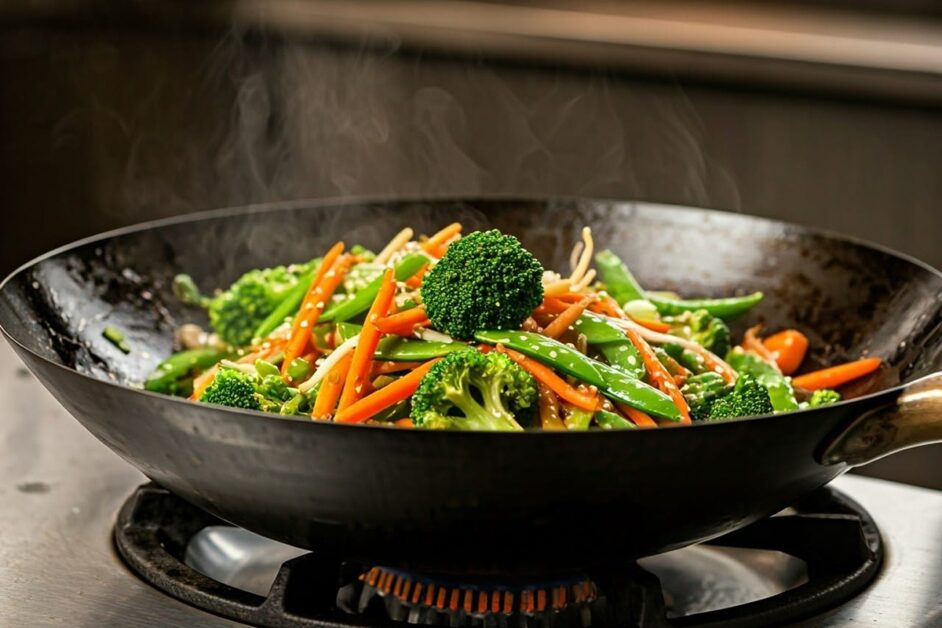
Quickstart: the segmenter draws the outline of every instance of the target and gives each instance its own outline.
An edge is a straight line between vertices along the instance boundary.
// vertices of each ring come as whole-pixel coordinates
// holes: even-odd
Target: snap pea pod
[[[344,321],[348,320],[367,311],[375,299],[382,284],[382,276],[375,279],[353,295],[353,297],[329,308],[319,318],[319,322]],[[411,277],[429,262],[429,258],[421,253],[414,253],[403,257],[396,267],[394,273],[397,281],[404,281]]]
[[[740,375],[751,375],[763,386],[768,390],[772,405],[775,412],[783,412],[795,410],[799,408],[791,382],[791,378],[785,376],[778,372],[770,365],[753,355],[734,349],[727,353],[726,360]]]
[[[446,355],[451,352],[468,349],[468,345],[457,341],[449,343],[388,336],[380,340],[373,359],[392,361],[425,361]],[[341,340],[346,340],[361,332],[362,326],[349,323],[339,323],[337,327],[340,334]]]
[[[635,429],[638,427],[626,419],[614,413],[604,410],[597,410],[594,416],[595,420],[601,428],[606,430],[623,429]]]
[[[320,263],[319,262],[310,269],[299,276],[298,282],[287,294],[279,304],[263,321],[254,332],[253,338],[265,338],[275,329],[299,309],[309,289]]]
[[[579,333],[585,335],[588,343],[592,345],[598,345],[610,343],[618,343],[628,341],[625,332],[618,327],[602,317],[590,312],[586,312],[577,319],[573,325],[574,329]]]
[[[677,315],[687,311],[706,310],[710,315],[722,318],[732,318],[748,311],[762,300],[763,292],[755,292],[744,296],[709,299],[711,298],[684,300],[665,298],[648,294],[646,298],[657,307],[659,313],[665,315]]]
[[[592,359],[573,348],[537,333],[521,331],[479,331],[474,335],[478,341],[490,344],[502,344],[559,371],[572,376],[583,382],[596,386],[605,396],[656,416],[674,420],[680,420],[679,411],[667,395],[618,369]]]
[[[593,418],[593,412],[588,410],[573,407],[568,405],[564,407],[564,423],[569,430],[578,431],[588,430]]]
[[[630,301],[646,299],[645,293],[628,268],[616,254],[609,250],[603,250],[595,255],[596,266],[600,279],[605,285],[607,291],[616,301],[620,306]]]
[[[639,352],[635,346],[626,340],[618,343],[608,343],[599,346],[599,350],[610,365],[621,370],[638,379],[643,379],[646,375],[646,370]]]
[[[597,347],[605,358],[611,365],[621,369],[642,380],[646,373],[640,354],[637,349],[627,338],[624,331],[603,318],[587,311],[574,324],[574,328],[580,333],[584,334],[589,344]]]
[[[224,358],[228,357],[229,353],[215,348],[205,347],[178,352],[168,357],[159,364],[143,384],[146,390],[156,392],[167,392],[177,380],[194,370],[204,370],[211,367]]]

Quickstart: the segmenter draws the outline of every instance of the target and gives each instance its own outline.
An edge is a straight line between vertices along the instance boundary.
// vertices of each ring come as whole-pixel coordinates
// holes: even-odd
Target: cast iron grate
[[[425,625],[498,627],[641,626],[719,626],[730,627],[773,626],[811,616],[838,605],[860,591],[877,574],[884,554],[881,538],[872,518],[860,505],[832,488],[823,488],[796,505],[790,513],[765,519],[710,543],[723,546],[777,551],[801,559],[807,566],[807,582],[777,595],[734,607],[668,619],[658,578],[634,563],[588,573],[552,583],[436,583],[449,592],[439,600],[414,595],[416,583],[422,583],[426,594],[434,579],[352,562],[330,559],[313,552],[283,563],[266,597],[243,591],[211,579],[183,562],[188,541],[204,527],[228,525],[152,483],[138,488],[119,512],[114,538],[121,556],[140,577],[163,592],[203,610],[251,624],[269,627],[344,627]],[[409,595],[404,595],[399,583],[410,583]]]

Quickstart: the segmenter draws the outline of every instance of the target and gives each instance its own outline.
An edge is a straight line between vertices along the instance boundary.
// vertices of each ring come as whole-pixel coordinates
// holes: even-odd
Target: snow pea
[[[346,321],[368,310],[378,294],[383,279],[381,275],[353,295],[353,297],[329,308],[319,317],[319,322]],[[423,266],[429,262],[429,258],[423,253],[414,253],[403,257],[396,267],[394,273],[397,281],[404,281],[414,275]]]
[[[630,375],[639,379],[643,379],[646,375],[646,370],[644,366],[643,361],[636,347],[629,341],[626,340],[618,343],[608,343],[599,346],[599,350],[603,356],[611,366],[622,370]]]
[[[637,426],[619,415],[605,410],[597,410],[594,416],[595,420],[601,428],[606,430],[621,429],[636,429]]]
[[[624,331],[602,317],[586,311],[574,324],[576,331],[585,335],[588,343],[597,347],[609,364],[621,369],[642,380],[646,373],[640,354],[627,338]]]
[[[278,305],[263,321],[254,332],[253,338],[265,338],[288,318],[297,312],[309,290],[315,274],[320,264],[319,262],[309,270],[301,274],[298,279],[298,283],[291,289]]]
[[[393,336],[388,336],[380,340],[373,359],[393,361],[424,361],[443,356],[451,352],[468,349],[468,345],[457,341],[449,343],[405,338]],[[362,326],[344,322],[337,325],[341,340],[346,340],[361,332]]]
[[[204,370],[211,367],[224,358],[228,357],[228,352],[209,347],[200,348],[182,351],[171,355],[159,364],[144,383],[144,388],[149,391],[158,392],[167,392],[177,380],[195,370]]]
[[[667,395],[621,370],[592,359],[572,347],[537,333],[521,331],[479,331],[474,335],[478,341],[490,344],[501,344],[506,346],[585,383],[596,386],[605,396],[659,417],[680,420],[679,411]]]
[[[735,349],[728,352],[726,360],[740,375],[751,375],[763,386],[768,390],[773,408],[775,412],[785,412],[799,409],[799,405],[796,399],[790,378],[783,375],[777,371],[773,367],[754,355]]]
[[[749,295],[733,297],[709,299],[710,298],[685,300],[665,298],[648,293],[647,297],[657,308],[659,313],[665,315],[677,315],[687,311],[706,310],[710,315],[722,318],[732,318],[748,311],[762,300],[763,292],[755,292]]]
[[[608,293],[621,305],[629,301],[646,299],[645,293],[626,265],[616,254],[609,250],[603,250],[595,255],[596,266],[600,279],[605,286]]]
[[[588,410],[573,407],[568,405],[564,407],[564,423],[568,430],[579,431],[588,430],[593,418],[593,412]]]

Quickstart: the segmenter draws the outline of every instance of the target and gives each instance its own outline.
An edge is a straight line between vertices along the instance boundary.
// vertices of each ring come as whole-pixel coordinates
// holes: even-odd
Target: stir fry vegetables
[[[723,420],[820,407],[841,400],[836,388],[878,370],[880,359],[866,358],[812,372],[800,373],[810,341],[800,330],[786,329],[762,339],[759,325],[748,329],[735,347],[729,321],[761,303],[762,293],[720,298],[681,299],[677,294],[645,290],[620,257],[607,250],[597,252],[588,227],[572,253],[568,277],[546,269],[515,237],[493,230],[462,235],[463,225],[454,222],[431,236],[415,239],[413,229],[403,229],[377,254],[339,242],[309,262],[248,271],[227,288],[205,296],[191,277],[179,274],[172,288],[183,303],[205,309],[212,333],[186,324],[176,336],[181,350],[164,360],[144,383],[146,390],[185,397],[198,402],[340,423],[374,423],[404,428],[485,431],[631,429]]]

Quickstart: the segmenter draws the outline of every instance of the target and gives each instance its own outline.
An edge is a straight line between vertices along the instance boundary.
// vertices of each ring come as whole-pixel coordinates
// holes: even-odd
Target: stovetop
[[[235,626],[240,624],[192,608],[163,594],[133,576],[115,552],[112,537],[115,518],[123,502],[146,478],[87,434],[22,367],[4,343],[0,349],[0,396],[7,411],[0,422],[0,522],[0,624],[15,626],[71,625],[86,626]],[[942,626],[942,493],[868,478],[845,476],[831,483],[870,511],[881,531],[886,547],[885,563],[874,584],[837,609],[798,624],[804,626]]]

